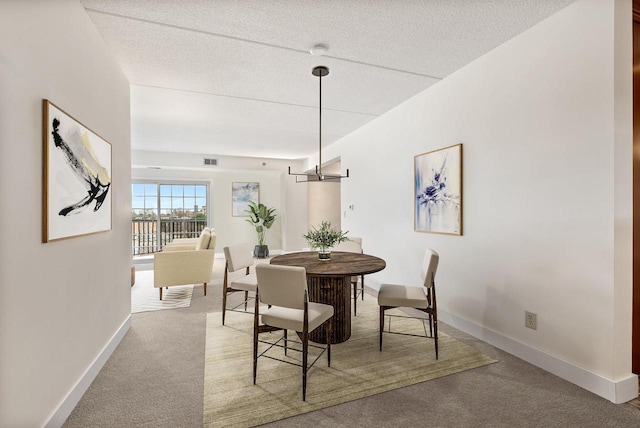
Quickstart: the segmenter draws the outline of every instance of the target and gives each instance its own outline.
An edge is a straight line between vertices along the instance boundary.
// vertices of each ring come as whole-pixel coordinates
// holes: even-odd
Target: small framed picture
[[[240,217],[244,217],[248,216],[247,210],[249,201],[254,201],[257,205],[259,202],[259,182],[232,182],[232,216]]]

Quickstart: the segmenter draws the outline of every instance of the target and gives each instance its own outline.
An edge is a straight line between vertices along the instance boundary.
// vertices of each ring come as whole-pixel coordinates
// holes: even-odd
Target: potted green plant
[[[322,221],[319,229],[312,226],[312,229],[307,234],[302,236],[307,240],[311,247],[318,250],[319,258],[321,260],[326,261],[330,260],[331,247],[337,244],[348,240],[347,233],[349,232],[343,232],[334,228],[330,221]]]
[[[265,233],[273,224],[276,218],[275,208],[269,208],[261,203],[257,204],[251,200],[248,204],[249,208],[245,210],[249,215],[249,219],[245,220],[254,227],[258,235],[258,245],[255,246],[254,251],[254,256],[258,258],[265,258],[269,256],[268,246],[265,243]]]

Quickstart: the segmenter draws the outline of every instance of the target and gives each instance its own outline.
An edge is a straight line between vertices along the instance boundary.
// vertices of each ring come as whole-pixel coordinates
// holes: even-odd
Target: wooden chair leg
[[[287,355],[288,337],[287,333],[287,329],[284,329],[284,353],[285,357]]]
[[[303,350],[303,360],[302,364],[303,380],[303,401],[306,401],[306,393],[307,375],[307,371],[308,349],[308,334],[302,334]]]
[[[256,304],[254,316],[254,324],[253,347],[253,381],[254,385],[256,384],[257,372],[258,347],[259,322],[258,305],[258,298],[256,294]]]
[[[256,384],[257,374],[257,350],[258,344],[257,335],[258,335],[257,331],[254,331],[254,337],[253,364],[253,382],[254,386]]]
[[[222,315],[222,325],[226,324],[225,323],[226,308],[227,302],[227,290],[225,285],[223,288]]]
[[[328,321],[327,329],[326,334],[327,347],[328,361],[328,367],[331,367],[331,347],[332,327],[333,329],[332,322],[332,318],[334,317],[330,317]]]
[[[225,323],[226,308],[227,300],[227,295],[228,273],[228,261],[226,261],[225,266],[223,282],[222,311],[222,325],[226,324]]]
[[[159,297],[161,301],[162,299],[162,292],[163,294],[162,290],[162,287],[159,287]]]
[[[382,340],[384,325],[384,315],[385,309],[382,305],[380,308],[380,313],[379,332],[379,350],[382,351]]]
[[[357,316],[357,282],[353,283],[354,301],[354,316]]]
[[[433,319],[434,331],[434,335],[435,349],[436,359],[438,359],[438,341],[437,322],[437,316],[434,316]]]
[[[208,295],[207,294],[207,284],[206,282],[203,284],[204,288],[204,296]]]
[[[247,311],[247,305],[248,295],[248,291],[245,291],[244,296],[244,301],[245,299],[244,303],[245,309],[243,310]]]

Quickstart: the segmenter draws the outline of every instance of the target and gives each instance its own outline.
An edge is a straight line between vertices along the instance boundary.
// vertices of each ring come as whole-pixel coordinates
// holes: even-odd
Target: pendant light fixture
[[[346,175],[343,176],[339,174],[324,174],[322,171],[322,77],[329,75],[329,69],[324,66],[316,66],[311,73],[319,78],[319,161],[315,168],[315,173],[292,173],[290,166],[288,170],[289,175],[292,175],[296,176],[296,182],[323,181],[338,181],[342,178],[349,178],[349,169],[346,170]]]

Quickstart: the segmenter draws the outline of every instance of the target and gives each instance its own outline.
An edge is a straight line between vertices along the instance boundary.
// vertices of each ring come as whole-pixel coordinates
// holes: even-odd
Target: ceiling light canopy
[[[315,173],[292,173],[290,166],[288,170],[289,175],[296,175],[296,182],[323,181],[338,181],[342,178],[349,178],[349,170],[346,168],[346,175],[343,176],[339,174],[324,174],[322,171],[322,77],[329,75],[329,69],[324,66],[316,66],[312,71],[312,75],[319,77],[319,158],[318,165],[315,166]]]
[[[326,45],[322,44],[317,44],[310,49],[310,53],[314,56],[320,56],[324,55],[328,52],[328,48]]]

